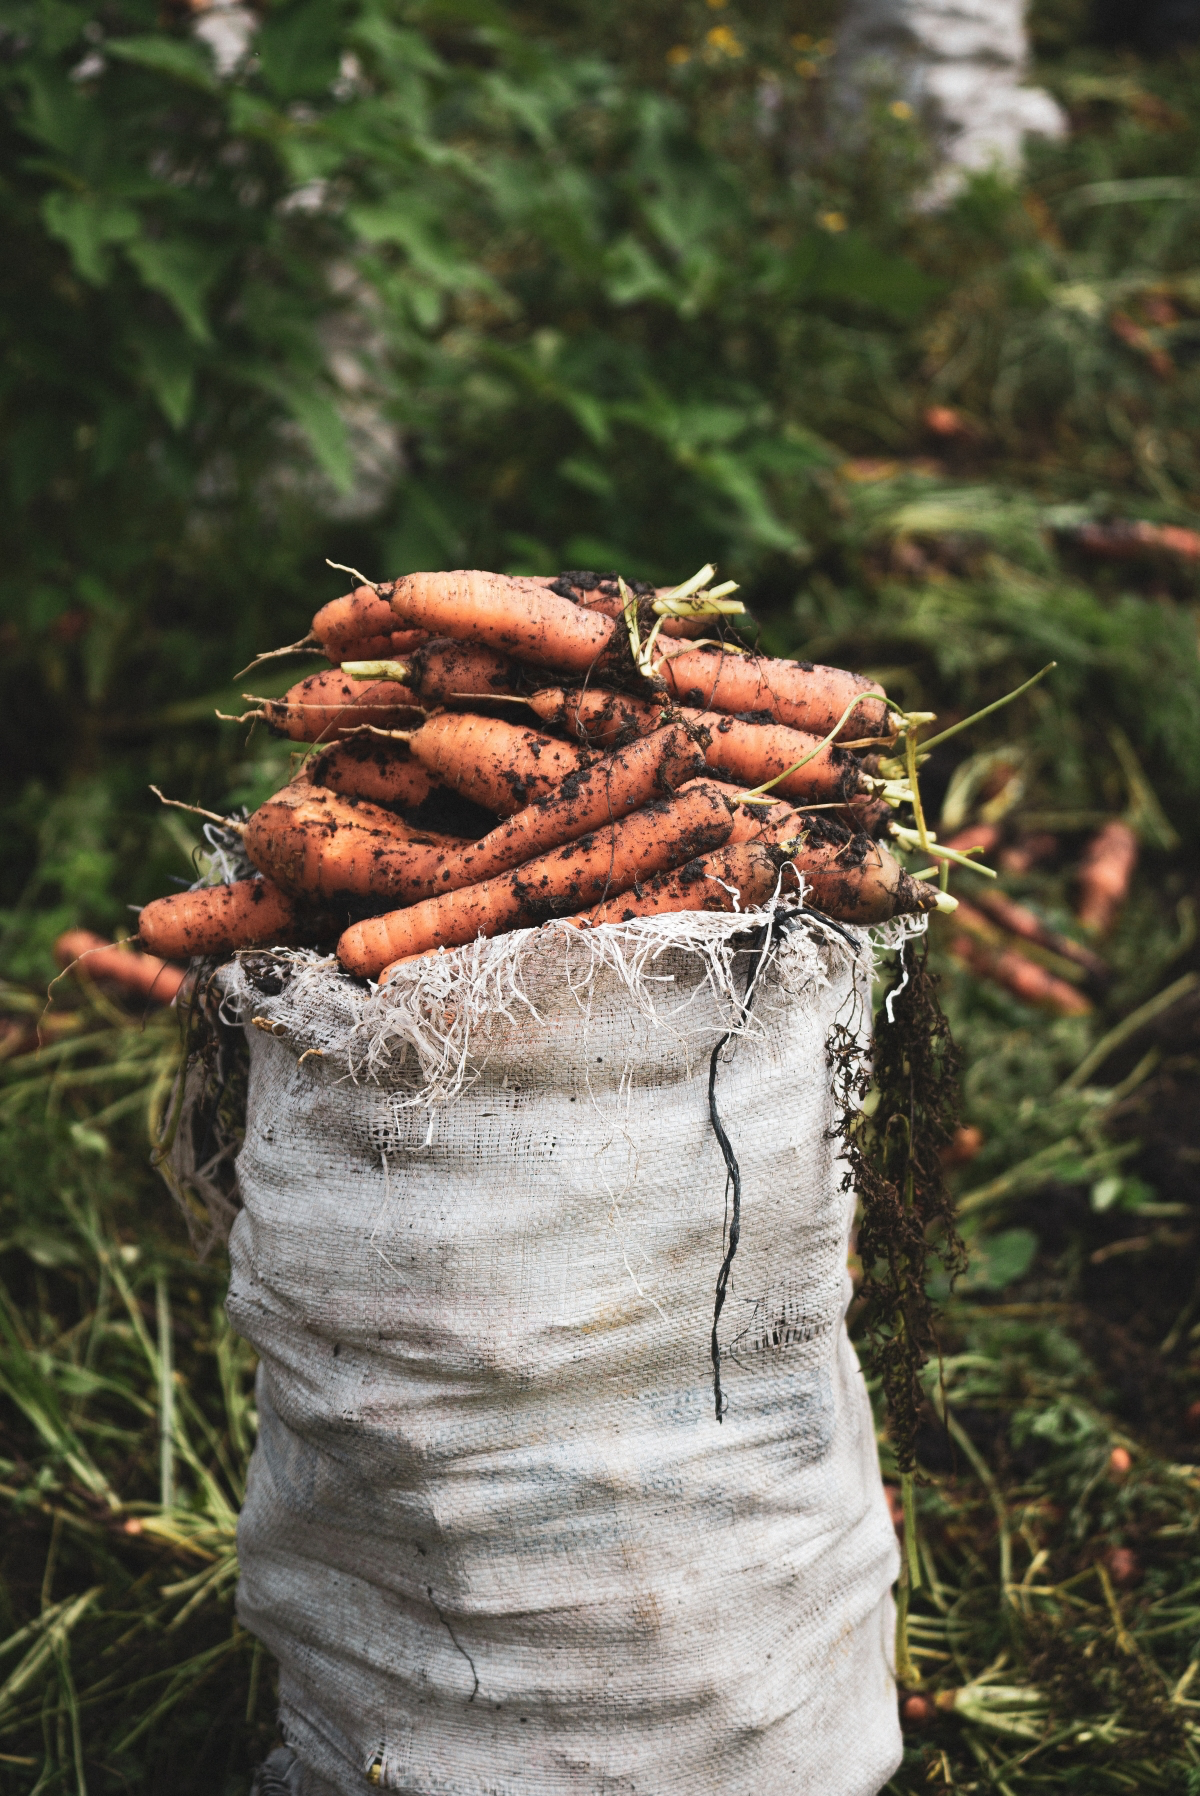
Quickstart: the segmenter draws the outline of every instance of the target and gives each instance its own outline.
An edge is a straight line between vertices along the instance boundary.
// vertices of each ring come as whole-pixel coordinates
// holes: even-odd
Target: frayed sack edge
[[[585,1016],[599,996],[624,995],[641,1018],[675,1036],[688,1070],[719,1036],[759,1035],[779,1006],[812,1000],[847,968],[851,969],[856,1034],[869,1026],[869,989],[877,957],[926,932],[927,918],[904,917],[866,929],[835,924],[821,914],[777,899],[760,908],[734,913],[675,912],[582,930],[564,919],[438,952],[399,966],[385,987],[347,976],[335,958],[304,949],[245,951],[211,975],[210,991],[222,1026],[258,1029],[286,1041],[300,1063],[318,1058],[324,1075],[386,1089],[394,1108],[435,1110],[454,1101],[487,1070],[490,1047],[522,1020],[540,1025],[547,1000],[561,1005],[564,987]],[[226,1239],[240,1201],[230,1167],[215,1204],[196,1171],[171,1153],[161,1169],[199,1251]],[[183,1067],[177,1150],[196,1139],[198,1118],[190,1114],[212,1089]],[[749,1014],[743,1000],[764,926],[774,917],[776,926],[765,959],[755,972],[756,999]]]

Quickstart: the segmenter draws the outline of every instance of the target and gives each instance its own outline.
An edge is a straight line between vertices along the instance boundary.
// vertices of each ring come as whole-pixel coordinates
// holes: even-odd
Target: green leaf
[[[1038,1236],[1030,1229],[1017,1227],[972,1241],[970,1269],[958,1285],[961,1290],[979,1289],[1000,1290],[1020,1279],[1029,1270],[1038,1249]]]
[[[194,391],[195,361],[190,346],[177,335],[141,333],[138,339],[137,347],[143,378],[172,428],[179,429],[186,422],[191,410]]]
[[[47,195],[42,204],[42,216],[49,233],[67,245],[76,273],[93,285],[102,286],[107,282],[111,269],[109,246],[130,241],[138,235],[140,223],[137,213],[129,207],[93,194],[68,193],[60,191]]]
[[[216,91],[218,83],[215,67],[208,49],[197,41],[161,35],[143,35],[109,39],[105,45],[105,55],[164,74],[205,91]]]
[[[284,100],[324,94],[337,78],[342,27],[339,8],[327,0],[301,0],[301,4],[282,7],[272,13],[258,35],[255,45],[261,73],[268,87]]]
[[[252,374],[255,383],[276,396],[284,405],[307,438],[317,463],[340,493],[348,493],[353,486],[354,468],[344,420],[331,396],[313,383],[301,384],[271,370],[260,370]]]
[[[864,304],[904,322],[916,316],[939,290],[939,284],[907,258],[886,253],[873,245],[865,235],[851,230],[841,234],[813,230],[800,243],[781,272],[785,288],[795,289],[797,298],[843,299]]]
[[[199,245],[178,240],[143,239],[127,246],[126,252],[147,286],[160,293],[172,304],[193,337],[200,342],[212,342],[212,335],[204,309],[204,295],[220,273],[223,256]]]

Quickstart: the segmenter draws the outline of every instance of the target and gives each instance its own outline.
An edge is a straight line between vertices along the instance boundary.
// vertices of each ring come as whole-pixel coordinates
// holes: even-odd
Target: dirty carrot
[[[433,778],[501,816],[508,816],[554,791],[568,775],[588,765],[595,757],[578,746],[505,721],[469,713],[439,713],[402,737]]]
[[[427,708],[469,697],[507,696],[514,693],[515,667],[507,657],[482,644],[443,637],[425,641],[409,657],[386,660],[343,661],[344,671],[352,678],[382,678],[401,683]]]
[[[784,826],[798,815],[795,807],[784,801],[767,802],[759,801],[747,802],[747,792],[745,788],[717,780],[707,782],[718,787],[724,795],[733,815],[733,829],[726,847],[730,848],[761,835],[764,830],[773,827]]]
[[[655,800],[640,811],[496,878],[351,926],[338,941],[337,955],[350,972],[373,976],[396,961],[440,947],[451,947],[517,927],[536,926],[552,917],[569,915],[722,843],[733,825],[723,794],[700,781],[685,792]]]
[[[716,776],[749,787],[772,782],[778,795],[799,803],[842,802],[868,787],[863,769],[849,754],[807,733],[768,720],[751,722],[721,712],[681,706],[665,711],[661,704],[615,693],[550,689],[532,695],[530,703],[536,714],[589,741],[620,740],[657,729],[665,717],[679,717],[703,733],[706,765]]]
[[[247,822],[243,839],[246,852],[255,866],[272,877],[285,891],[329,898],[374,897],[411,900],[435,889],[436,874],[447,851],[460,845],[459,840],[416,830],[392,814],[366,801],[341,798],[299,780],[259,808]]]
[[[676,724],[569,775],[554,793],[517,812],[489,834],[444,860],[438,890],[451,890],[478,883],[533,859],[641,808],[657,796],[665,796],[704,770],[703,756],[684,727]]]
[[[697,648],[667,657],[656,668],[671,698],[699,709],[741,713],[763,712],[781,724],[821,737],[833,729],[856,694],[864,695],[838,733],[846,740],[890,735],[889,712],[880,686],[843,670],[807,663]]]
[[[950,953],[978,977],[987,979],[1011,992],[1024,1002],[1065,1015],[1086,1015],[1093,1007],[1086,997],[1074,987],[1037,964],[1015,949],[995,949],[965,933],[958,933],[951,940]]]
[[[344,796],[363,798],[378,804],[414,808],[422,803],[434,789],[434,783],[422,763],[410,755],[407,745],[399,742],[391,743],[367,734],[342,741],[312,757],[306,764],[304,775],[312,784]]]
[[[399,636],[412,637],[412,632],[399,629],[395,615],[388,601],[369,587],[361,586],[350,594],[329,602],[316,613],[312,621],[312,638],[331,661],[402,653],[408,648],[417,646],[421,636],[401,647],[395,639]]]
[[[577,673],[587,672],[615,639],[620,626],[614,620],[587,610],[534,583],[474,569],[445,573],[413,573],[387,587],[395,615],[404,626],[426,628],[431,634],[475,641],[535,665],[560,668]]]
[[[1114,819],[1105,825],[1089,843],[1080,865],[1078,880],[1079,890],[1078,919],[1084,927],[1096,934],[1104,934],[1109,930],[1126,899],[1138,859],[1139,845],[1137,836],[1127,823]]]
[[[316,942],[326,930],[323,920],[307,914],[270,879],[247,880],[180,893],[153,901],[142,909],[139,921],[139,941],[146,950],[168,959],[186,960],[193,956],[224,955],[236,949],[271,944]]]
[[[242,720],[259,717],[292,740],[314,742],[332,741],[371,723],[381,727],[398,727],[412,722],[418,709],[403,688],[387,680],[368,683],[352,679],[337,668],[312,676],[296,684],[279,700],[259,699],[259,709],[247,713]]]
[[[589,927],[671,912],[724,912],[764,905],[771,898],[782,877],[787,885],[788,853],[774,845],[755,841],[743,841],[694,858],[678,869],[639,885],[638,889],[607,900],[573,919],[581,926]],[[796,879],[791,875],[792,896],[798,890]]]
[[[789,868],[789,881],[797,872],[803,877],[805,905],[846,923],[872,924],[903,914],[919,914],[939,908],[944,900],[933,886],[912,879],[884,847],[832,820],[799,816],[764,830],[759,837],[706,857],[648,884],[625,901],[611,902],[589,914],[588,922],[616,921],[673,910],[731,910],[764,903],[773,893],[783,867]]]
[[[163,1003],[171,1002],[186,976],[183,969],[170,965],[163,959],[141,952],[131,943],[115,944],[89,930],[73,929],[59,936],[54,945],[54,957],[59,965],[68,970],[77,968],[90,978],[108,980],[137,995]]]

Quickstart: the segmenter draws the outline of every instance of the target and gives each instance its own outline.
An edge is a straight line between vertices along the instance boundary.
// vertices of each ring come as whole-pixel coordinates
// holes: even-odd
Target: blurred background
[[[0,405],[6,449],[1,527],[0,1153],[0,1790],[243,1793],[274,1738],[272,1665],[232,1618],[234,1519],[254,1428],[251,1361],[223,1322],[221,1253],[201,1264],[149,1158],[179,1054],[173,1015],[74,974],[46,994],[64,928],[131,934],[137,906],[194,878],[200,821],[157,804],[148,786],[216,812],[257,804],[286,777],[288,744],[215,718],[242,709],[235,669],[306,632],[312,611],[347,587],[326,556],[382,579],[414,568],[601,569],[666,584],[711,560],[740,583],[765,648],[859,669],[949,725],[1057,662],[1041,686],[935,753],[924,780],[941,836],[982,843],[1000,881],[955,874],[960,916],[934,922],[932,960],[962,1053],[963,1121],[951,1157],[973,1264],[946,1305],[922,1443],[921,1565],[912,1641],[925,1686],[905,1702],[907,1757],[894,1790],[1200,1790],[1200,1155],[1200,952],[1197,929],[1200,768],[1200,9],[1172,0],[1134,7],[1034,0],[1026,25],[1045,135],[1027,140],[1023,173],[986,153],[957,168],[929,88],[901,56],[850,65],[851,14],[833,0],[283,1],[277,5],[9,0],[0,16]],[[296,657],[253,674],[253,690],[274,695],[316,664]]]

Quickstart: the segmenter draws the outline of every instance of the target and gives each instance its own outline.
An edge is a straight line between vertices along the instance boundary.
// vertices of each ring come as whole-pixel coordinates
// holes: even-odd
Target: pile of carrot
[[[868,924],[955,905],[933,882],[910,876],[882,842],[898,799],[879,769],[896,744],[896,713],[879,686],[846,671],[762,655],[731,634],[728,619],[742,608],[705,568],[692,582],[664,591],[580,571],[541,581],[477,571],[411,574],[383,586],[362,585],[316,612],[309,637],[279,654],[311,647],[331,664],[276,699],[254,700],[251,712],[302,749],[291,780],[238,828],[256,877],[159,899],[141,911],[139,938],[144,951],[169,961],[269,945],[332,945],[349,973],[382,981],[412,958],[562,917],[582,928],[673,911],[732,911],[803,889],[805,905],[841,922]]]

